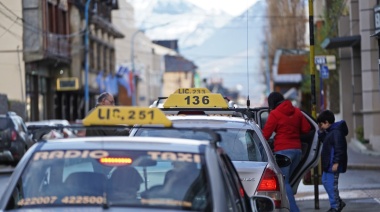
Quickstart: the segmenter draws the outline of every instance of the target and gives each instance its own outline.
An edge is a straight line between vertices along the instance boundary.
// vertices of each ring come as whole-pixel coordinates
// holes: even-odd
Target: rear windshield
[[[4,130],[8,128],[8,119],[4,117],[1,117],[0,120],[0,130]]]
[[[223,130],[216,130],[221,136],[221,141],[219,144],[225,151],[228,154],[232,161],[252,161],[267,162],[268,158],[262,143],[263,142],[257,134],[253,130],[241,129],[227,129]],[[139,128],[134,136],[157,137],[168,137],[181,138],[203,140],[208,140],[212,139],[209,133],[188,130],[174,129],[165,129],[143,128]]]
[[[16,208],[71,205],[90,206],[98,205],[110,207],[115,206],[151,207],[161,207],[170,209],[203,210],[210,204],[208,184],[201,161],[205,161],[202,155],[184,152],[140,151],[116,150],[112,151],[96,150],[68,150],[66,151],[46,151],[36,152],[33,156],[18,182],[18,188],[14,192],[16,199]]]

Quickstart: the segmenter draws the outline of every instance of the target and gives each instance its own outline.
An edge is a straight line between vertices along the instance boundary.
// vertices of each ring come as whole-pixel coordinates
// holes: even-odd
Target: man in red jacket
[[[270,112],[266,123],[263,130],[263,135],[268,141],[274,131],[275,132],[274,141],[274,153],[288,156],[291,160],[291,164],[289,166],[281,168],[282,172],[285,177],[285,182],[286,190],[290,205],[290,212],[298,212],[299,209],[296,203],[292,189],[289,183],[289,179],[300,162],[302,154],[300,135],[308,133],[311,129],[310,124],[299,109],[293,106],[289,100],[285,100],[282,94],[277,92],[272,92],[268,97],[268,104]]]

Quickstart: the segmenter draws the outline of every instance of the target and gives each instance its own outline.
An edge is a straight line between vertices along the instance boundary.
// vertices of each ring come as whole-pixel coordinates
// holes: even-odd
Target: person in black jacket
[[[347,144],[345,136],[349,135],[348,134],[348,128],[346,122],[343,120],[335,122],[335,116],[330,110],[326,110],[321,112],[317,118],[317,122],[320,128],[319,132],[319,138],[323,143],[321,154],[322,176],[322,183],[328,195],[331,208],[327,212],[341,211],[346,204],[342,201],[339,195],[338,185],[339,173],[345,173],[347,169]]]
[[[129,129],[86,129],[86,136],[128,136],[129,134]],[[100,94],[97,100],[97,103],[95,107],[88,113],[91,113],[96,107],[107,106],[114,106],[115,104],[113,95],[107,92],[103,92],[105,93]]]

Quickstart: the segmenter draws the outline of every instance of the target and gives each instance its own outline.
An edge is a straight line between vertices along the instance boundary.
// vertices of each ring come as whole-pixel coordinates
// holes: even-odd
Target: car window
[[[226,160],[228,160],[225,155],[221,154],[221,162],[222,172],[224,172],[224,175],[229,186],[226,186],[227,192],[228,190],[227,195],[229,196],[228,200],[233,200],[231,205],[229,202],[229,211],[244,211],[244,207],[243,205],[244,203],[242,197],[240,193],[240,189],[244,189],[243,188],[236,184],[236,176],[233,175],[237,174],[229,169],[233,168],[227,164],[229,163],[226,163]],[[233,208],[237,207],[236,208],[236,209]]]
[[[233,161],[254,161],[267,162],[268,158],[261,140],[255,131],[251,130],[243,129],[227,129],[223,130],[216,130],[220,135],[222,140],[219,145],[221,146]],[[183,129],[165,129],[143,128],[139,128],[134,136],[142,136],[165,137],[169,137],[182,138],[204,140],[208,140],[212,139],[209,133],[194,131]]]
[[[4,117],[1,117],[0,120],[0,130],[4,130],[8,128],[8,119]]]
[[[138,207],[160,206],[170,208],[182,208],[190,210],[204,210],[210,204],[206,173],[202,167],[203,155],[183,152],[141,151],[113,150],[108,151],[102,150],[68,150],[66,151],[43,151],[35,152],[19,180],[18,188],[13,192],[18,192],[15,208],[57,205],[100,205],[107,203],[111,207],[115,205],[132,205]]]

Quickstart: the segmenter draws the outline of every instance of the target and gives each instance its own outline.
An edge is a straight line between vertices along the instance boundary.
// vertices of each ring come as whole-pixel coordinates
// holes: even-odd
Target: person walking
[[[269,116],[263,130],[263,134],[266,140],[269,140],[273,133],[276,133],[274,137],[274,153],[285,155],[291,159],[291,164],[286,167],[281,167],[281,171],[285,178],[285,184],[287,196],[289,200],[290,208],[290,212],[299,212],[299,209],[296,203],[293,191],[289,182],[290,178],[301,160],[302,152],[302,148],[300,136],[307,133],[311,130],[311,125],[302,113],[300,109],[293,106],[289,100],[285,100],[282,94],[278,92],[272,92],[268,97]]]
[[[129,129],[121,129],[123,130],[117,129],[86,129],[86,136],[128,136],[129,134]],[[96,107],[107,106],[114,106],[115,104],[113,95],[107,92],[103,92],[105,93],[101,93],[97,99],[97,103],[95,107],[88,113],[91,113]]]
[[[330,208],[328,212],[342,211],[346,204],[342,200],[339,195],[338,185],[340,173],[345,173],[347,169],[348,158],[347,153],[347,144],[346,137],[348,134],[348,128],[346,122],[343,120],[335,122],[335,116],[330,110],[326,110],[321,112],[317,118],[317,122],[320,128],[318,132],[319,136],[319,140],[323,142],[321,153],[322,177],[322,183],[328,195],[330,204]]]

